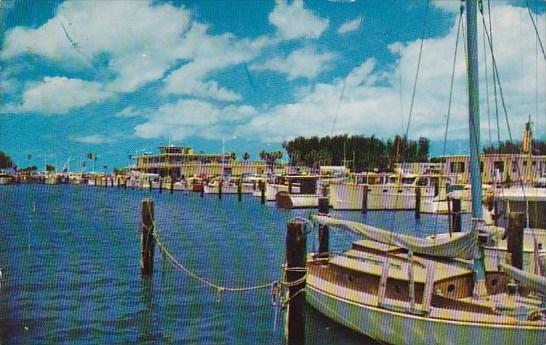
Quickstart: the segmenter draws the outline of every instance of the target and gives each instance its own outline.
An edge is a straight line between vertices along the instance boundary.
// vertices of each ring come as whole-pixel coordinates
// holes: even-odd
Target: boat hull
[[[493,324],[441,320],[403,313],[356,303],[327,293],[312,286],[307,285],[306,298],[307,303],[324,315],[338,323],[355,331],[385,343],[396,345],[427,345],[436,344],[440,345],[473,344],[493,345],[508,344],[543,345],[546,341],[546,328],[541,328],[525,326],[517,327],[509,327]]]
[[[278,208],[285,209],[312,208],[317,208],[319,195],[297,194],[290,194],[286,192],[279,192],[276,196],[276,203]]]

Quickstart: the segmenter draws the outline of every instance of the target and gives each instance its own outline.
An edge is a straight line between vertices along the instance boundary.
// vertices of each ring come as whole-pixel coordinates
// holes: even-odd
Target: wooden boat
[[[509,344],[542,345],[546,342],[546,276],[530,273],[499,260],[492,262],[484,258],[484,246],[480,240],[481,234],[488,233],[482,217],[482,187],[478,156],[479,138],[479,98],[477,86],[477,47],[476,32],[477,0],[466,1],[467,28],[470,154],[472,223],[469,232],[424,239],[383,230],[364,224],[336,219],[320,215],[313,217],[320,224],[334,228],[345,228],[362,236],[364,240],[353,243],[352,249],[337,255],[323,251],[320,256],[311,254],[307,262],[306,286],[305,295],[308,303],[327,317],[356,331],[388,344],[482,344],[486,345]]]
[[[316,175],[296,175],[294,176],[287,176],[285,177],[288,189],[285,191],[281,191],[276,194],[276,201],[277,207],[285,209],[306,208],[314,208],[318,207],[318,199],[320,196],[318,193],[318,185],[320,176]]]

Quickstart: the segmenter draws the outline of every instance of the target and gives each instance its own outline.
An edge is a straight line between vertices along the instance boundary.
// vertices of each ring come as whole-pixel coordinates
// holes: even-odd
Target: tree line
[[[314,167],[325,165],[346,166],[355,171],[371,171],[375,169],[379,171],[388,171],[393,169],[395,162],[425,162],[429,161],[430,139],[421,136],[418,140],[410,140],[405,137],[397,136],[391,139],[383,140],[373,136],[355,135],[351,136],[345,135],[336,136],[314,137],[307,137],[299,136],[292,140],[283,142],[283,148],[287,151],[290,164]]]
[[[488,154],[517,154],[522,153],[522,141],[517,141],[513,142],[509,140],[507,140],[497,145],[492,144],[484,147],[483,149],[483,153]],[[546,141],[542,140],[532,140],[532,154],[537,155],[546,155]]]

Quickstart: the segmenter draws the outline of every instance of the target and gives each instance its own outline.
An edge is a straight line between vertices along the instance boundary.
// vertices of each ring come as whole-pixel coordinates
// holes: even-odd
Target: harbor
[[[83,344],[458,345],[546,345],[546,6],[543,2],[526,0],[381,1],[305,0],[249,1],[58,1],[50,2],[0,1],[0,14],[6,29],[0,42],[0,286],[0,344]]]
[[[71,344],[83,344],[93,341],[104,343],[116,342],[150,344],[170,342],[177,343],[211,344],[226,343],[251,344],[261,343],[283,344],[284,312],[272,306],[270,288],[243,292],[218,292],[178,270],[156,247],[153,276],[142,278],[140,270],[140,205],[143,198],[153,198],[158,236],[172,254],[193,272],[222,287],[242,287],[263,284],[278,280],[282,273],[286,223],[295,216],[308,217],[307,210],[279,210],[271,203],[262,206],[258,199],[248,196],[240,203],[235,195],[226,195],[220,200],[216,197],[200,198],[199,193],[166,193],[74,186],[30,184],[3,186],[1,226],[4,230],[0,249],[2,264],[0,307],[0,333],[3,339],[11,344],[40,343],[58,343],[70,339]],[[368,221],[378,226],[401,226],[422,235],[433,234],[434,228],[446,227],[446,217],[429,215],[416,221],[412,212],[398,210],[396,222],[392,212],[370,212],[366,214],[341,211],[335,214],[347,219]],[[308,338],[323,344],[341,341],[345,344],[377,344],[339,326],[309,309],[306,313]],[[331,233],[331,246],[340,250],[356,238],[346,233]],[[308,244],[310,252],[317,244],[310,240]]]

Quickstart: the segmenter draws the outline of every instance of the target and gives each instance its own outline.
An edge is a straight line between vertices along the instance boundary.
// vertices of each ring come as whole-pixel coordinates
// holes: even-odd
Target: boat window
[[[416,184],[419,186],[426,186],[428,185],[427,181],[428,182],[426,178],[421,178],[417,180]]]
[[[413,182],[414,182],[416,178],[414,177],[406,177],[402,178],[402,184],[413,184]]]
[[[449,284],[451,285],[448,285],[447,291],[450,293],[454,292],[455,290],[455,285],[453,284]]]
[[[491,286],[495,287],[498,283],[498,280],[495,278],[491,280]]]

